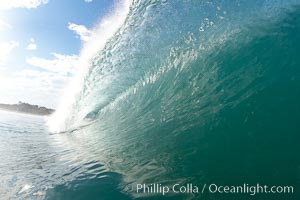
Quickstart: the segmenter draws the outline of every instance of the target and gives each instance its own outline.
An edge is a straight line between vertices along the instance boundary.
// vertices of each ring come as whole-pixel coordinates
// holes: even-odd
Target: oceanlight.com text
[[[258,194],[293,194],[294,192],[294,187],[292,186],[274,186],[260,185],[259,183],[255,185],[244,184],[239,186],[225,186],[214,184],[206,185],[206,183],[203,187],[203,191],[206,191],[206,187],[209,192],[209,193],[230,194],[248,194],[252,196]]]

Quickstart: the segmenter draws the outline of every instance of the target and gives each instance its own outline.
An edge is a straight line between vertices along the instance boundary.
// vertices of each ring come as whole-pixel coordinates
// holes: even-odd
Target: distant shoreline
[[[9,111],[26,114],[30,114],[34,115],[45,116],[50,115],[55,112],[55,110],[50,108],[42,107],[44,106],[32,105],[28,103],[20,102],[17,104],[0,104],[0,109],[2,110]]]

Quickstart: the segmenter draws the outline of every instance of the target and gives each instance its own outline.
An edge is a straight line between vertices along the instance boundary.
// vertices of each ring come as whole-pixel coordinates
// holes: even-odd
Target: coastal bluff
[[[50,108],[42,107],[44,106],[32,105],[28,103],[20,102],[17,104],[1,104],[0,102],[0,109],[10,111],[22,113],[32,114],[35,115],[39,115],[44,116],[52,114],[55,110]]]

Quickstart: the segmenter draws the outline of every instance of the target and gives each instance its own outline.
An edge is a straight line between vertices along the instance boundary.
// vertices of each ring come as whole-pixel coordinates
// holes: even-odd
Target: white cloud
[[[74,73],[77,65],[78,65],[78,56],[74,55],[65,55],[54,53],[53,54],[53,59],[47,59],[36,57],[30,57],[26,58],[26,60],[27,64],[40,68],[49,72],[57,73],[63,75],[69,75]]]
[[[41,5],[49,3],[48,2],[48,0],[1,0],[0,3],[0,10],[5,10],[15,8],[36,8]]]
[[[19,43],[16,41],[12,41],[14,40],[6,42],[0,44],[0,65],[6,64],[5,63],[11,53],[15,48],[19,46]]]
[[[73,31],[78,35],[79,35],[81,41],[87,42],[93,34],[93,32],[85,27],[84,25],[78,25],[73,23],[69,23],[68,26],[69,29]]]
[[[88,3],[92,2],[92,0],[83,0]]]
[[[64,55],[56,53],[52,53],[53,57],[52,59],[48,59],[36,57],[30,57],[26,58],[27,64],[37,67],[37,69],[25,69],[17,72],[10,77],[0,76],[0,102],[9,102],[20,101],[29,102],[34,104],[43,105],[54,107],[58,102],[63,93],[66,86],[71,79],[72,75],[75,71],[78,64],[78,56],[74,55]]]
[[[37,45],[34,43],[32,43],[28,45],[26,49],[29,50],[36,50],[37,49]]]
[[[29,50],[36,50],[37,48],[37,44],[35,42],[34,38],[30,38],[30,42],[27,47],[26,49]]]
[[[7,30],[7,29],[11,29],[12,28],[10,24],[9,24],[3,20],[0,19],[0,31]]]
[[[40,105],[45,105],[50,107],[54,107],[58,102],[59,98],[62,94],[64,90],[65,85],[67,84],[71,77],[67,77],[50,72],[44,72],[36,70],[22,70],[10,77],[0,75],[0,102],[13,102],[22,101]]]

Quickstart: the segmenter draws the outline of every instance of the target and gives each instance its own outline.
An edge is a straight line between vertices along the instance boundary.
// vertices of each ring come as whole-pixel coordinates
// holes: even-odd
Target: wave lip
[[[80,53],[78,64],[78,69],[76,74],[67,88],[65,93],[54,114],[49,118],[47,123],[50,131],[53,133],[57,133],[65,131],[70,128],[70,125],[78,123],[79,119],[85,118],[80,113],[76,113],[80,115],[75,117],[73,112],[77,105],[78,101],[78,96],[82,91],[84,83],[84,79],[93,63],[94,60],[98,53],[104,48],[106,44],[116,33],[124,23],[129,12],[131,3],[131,0],[124,0],[115,2],[115,6],[113,10],[109,13],[94,27],[92,36],[89,41],[83,44],[83,47]]]

